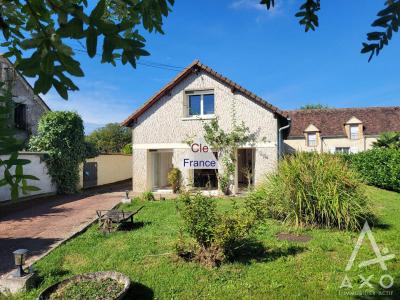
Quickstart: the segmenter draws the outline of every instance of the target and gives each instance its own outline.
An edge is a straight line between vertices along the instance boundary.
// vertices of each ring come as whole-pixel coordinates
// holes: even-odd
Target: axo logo
[[[367,237],[370,243],[374,253],[376,257],[372,259],[360,262],[358,265],[358,268],[362,268],[373,265],[378,264],[383,271],[387,271],[387,267],[385,262],[394,258],[396,256],[393,254],[389,254],[389,250],[387,248],[383,248],[381,252],[377,244],[373,234],[369,226],[368,222],[365,222],[354,249],[351,255],[345,270],[347,272],[351,270],[354,264],[354,262],[360,249],[363,244],[366,237]],[[365,294],[359,291],[363,288],[373,288],[373,285],[369,282],[373,279],[374,275],[369,275],[358,274],[357,282],[361,279],[361,282],[358,287],[358,292],[352,292],[348,290],[353,288],[352,282],[346,273],[340,287],[342,289],[348,289],[344,294],[350,295],[359,294]],[[388,274],[383,274],[379,279],[379,285],[384,291],[373,293],[369,292],[369,294],[390,295],[393,293],[390,290],[394,283],[394,280],[392,276]]]

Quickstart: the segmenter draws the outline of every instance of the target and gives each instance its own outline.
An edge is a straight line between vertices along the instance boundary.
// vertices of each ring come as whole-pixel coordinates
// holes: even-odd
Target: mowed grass
[[[381,275],[388,274],[394,278],[393,295],[386,298],[400,298],[400,194],[369,187],[368,192],[380,221],[371,229],[381,250],[385,247],[397,257],[387,262],[388,271],[384,271],[376,264],[360,270],[357,266],[360,261],[375,258],[368,239],[365,240],[352,270],[345,272],[345,268],[360,233],[322,229],[294,229],[273,220],[266,221],[253,236],[260,244],[255,244],[243,255],[235,261],[227,263],[216,269],[207,269],[195,263],[190,263],[179,260],[174,256],[174,246],[179,238],[182,222],[176,209],[176,201],[172,200],[144,203],[145,208],[139,213],[136,219],[139,223],[136,229],[129,231],[120,231],[105,236],[97,230],[97,225],[91,226],[86,232],[63,245],[35,264],[36,271],[43,279],[42,284],[36,289],[28,293],[18,295],[17,299],[33,299],[46,287],[64,278],[81,273],[104,270],[115,270],[128,275],[135,284],[126,299],[335,299],[348,297],[339,294],[341,284],[346,274],[353,285],[353,292],[383,290],[378,286]],[[310,235],[313,239],[306,243],[280,241],[275,236],[281,232]],[[362,281],[358,275],[366,277],[373,275],[370,281],[374,289],[359,289],[359,285]],[[219,199],[218,204],[221,209],[229,209],[232,199]],[[123,208],[135,209],[143,203],[136,202]]]

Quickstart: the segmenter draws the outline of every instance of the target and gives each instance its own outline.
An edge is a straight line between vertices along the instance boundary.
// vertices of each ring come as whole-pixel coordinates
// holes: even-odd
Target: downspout
[[[278,141],[278,158],[282,158],[283,146],[283,136],[282,138],[283,131],[289,128],[290,128],[291,124],[291,119],[287,117],[288,123],[286,126],[279,128]]]

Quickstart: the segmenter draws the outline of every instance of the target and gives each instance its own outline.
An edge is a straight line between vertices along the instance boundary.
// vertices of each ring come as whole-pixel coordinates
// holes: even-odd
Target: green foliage
[[[376,148],[392,148],[399,149],[400,151],[400,132],[386,132],[381,134],[377,140],[378,141],[373,142],[373,147]]]
[[[187,193],[184,193],[178,198],[182,205],[179,208],[180,213],[185,223],[185,228],[188,232],[196,241],[200,246],[206,248],[211,246],[214,241],[214,231],[218,222],[218,218],[216,210],[216,205],[215,200],[210,197],[207,197],[200,194],[191,195]]]
[[[392,37],[393,33],[397,33],[399,28],[400,20],[400,0],[385,0],[385,7],[377,13],[377,19],[370,26],[381,28],[381,31],[374,31],[367,34],[368,43],[362,43],[361,53],[369,53],[370,55],[368,61],[370,61],[374,55],[378,56],[383,47],[387,46]],[[304,26],[306,33],[310,29],[314,31],[319,25],[319,21],[317,13],[320,9],[320,0],[305,0],[305,2],[301,5],[299,11],[294,15],[300,19],[300,25]],[[261,0],[260,3],[266,5],[267,9],[272,9],[275,5],[275,0]]]
[[[309,153],[301,152],[291,156],[285,157],[279,164],[277,172],[268,176],[265,182],[254,191],[251,197],[263,201],[269,215],[274,218],[288,222],[297,226],[315,226],[353,230],[359,229],[371,215],[370,207],[357,173],[346,166],[339,157],[328,154]]]
[[[357,239],[358,233],[334,230],[324,230],[317,228],[298,229],[294,232],[284,224],[268,219],[253,235],[259,242],[246,245],[240,248],[234,262],[217,269],[206,270],[195,263],[183,263],[174,259],[173,252],[182,221],[176,210],[176,200],[150,202],[135,218],[135,222],[144,222],[146,226],[136,226],[134,230],[104,236],[98,229],[95,223],[84,232],[58,247],[33,265],[37,273],[43,280],[40,285],[14,296],[7,297],[8,300],[28,300],[37,299],[39,293],[49,286],[61,280],[74,275],[101,270],[119,270],[131,278],[135,278],[147,287],[145,290],[132,288],[126,299],[142,299],[149,295],[158,300],[185,299],[217,299],[221,300],[242,299],[329,299],[347,298],[338,296],[344,290],[340,288],[340,283],[347,274],[354,287],[348,290],[357,293],[361,291],[378,294],[383,291],[379,284],[379,279],[382,275],[389,274],[397,281],[400,276],[400,261],[397,256],[400,251],[399,235],[400,221],[400,194],[367,186],[368,195],[379,210],[380,222],[391,226],[372,226],[372,231],[380,249],[387,247],[390,254],[396,254],[396,258],[385,262],[389,270],[382,270],[377,264],[363,270],[367,276],[373,275],[372,288],[359,289],[360,281],[360,268],[354,265],[350,272],[344,271]],[[312,236],[312,241],[306,243],[288,242],[277,239],[276,234],[288,231],[295,234]],[[357,255],[355,263],[375,258],[367,237]],[[231,198],[216,199],[218,211],[231,211]],[[125,204],[120,208],[126,211],[135,211],[144,204],[136,201],[131,204]],[[243,199],[237,198],[238,205],[242,207]],[[396,293],[398,285],[394,284],[392,292]],[[321,276],[325,278],[322,289]],[[187,241],[187,236],[183,233],[183,238]]]
[[[69,282],[57,289],[50,295],[49,300],[53,300],[68,299],[72,300],[85,299],[101,299],[107,297],[110,299],[116,298],[123,289],[124,285],[116,280],[109,278],[99,279],[88,280],[88,279],[75,282]]]
[[[150,191],[145,191],[147,192],[143,192],[141,196],[141,199],[144,201],[155,201],[155,199],[154,194]]]
[[[181,171],[177,168],[173,168],[169,171],[168,176],[168,183],[172,185],[173,192],[176,193],[180,190],[181,184]]]
[[[244,209],[237,206],[236,202],[232,202],[232,209],[228,212],[217,212],[216,199],[198,194],[192,195],[185,193],[179,197],[180,204],[178,207],[180,213],[184,221],[185,230],[193,237],[197,244],[197,253],[193,253],[194,259],[207,266],[215,266],[224,260],[234,257],[236,249],[245,244],[252,230],[264,219],[265,215],[257,214],[256,212],[257,208],[251,207],[251,203],[246,200]],[[184,246],[180,243],[177,250],[181,253],[186,253]]]
[[[135,1],[101,0],[94,6],[89,6],[87,0],[62,1],[38,1],[34,0],[24,1],[2,1],[2,8],[0,22],[0,27],[5,41],[0,44],[7,50],[4,55],[8,57],[14,57],[17,68],[27,77],[37,77],[34,87],[35,94],[41,93],[46,94],[53,86],[60,96],[67,99],[69,91],[79,90],[68,75],[79,77],[85,76],[79,62],[73,58],[75,54],[72,48],[65,43],[69,40],[74,40],[81,44],[83,49],[91,58],[97,55],[98,43],[102,42],[101,62],[116,65],[116,60],[120,59],[123,65],[129,62],[135,69],[138,57],[150,55],[144,48],[144,37],[139,33],[139,29],[151,32],[163,33],[162,28],[163,20],[169,13],[174,0],[143,0]],[[24,53],[30,56],[23,57]]]
[[[384,2],[386,7],[378,12],[377,16],[378,18],[372,23],[372,27],[380,27],[383,31],[376,31],[368,33],[367,36],[368,43],[363,43],[363,47],[360,53],[370,53],[369,60],[370,61],[374,55],[378,56],[383,47],[387,45],[391,39],[394,32],[398,32],[400,20],[400,0],[388,0]]]
[[[305,110],[320,109],[326,109],[330,108],[329,106],[318,103],[314,104],[307,104],[300,107],[301,110]]]
[[[363,180],[368,184],[390,190],[400,191],[400,150],[393,148],[377,148],[355,154],[343,155],[342,156],[349,164],[349,166],[358,172]]]
[[[76,192],[79,181],[79,166],[85,159],[86,152],[83,123],[81,117],[77,114],[73,112],[56,111],[54,112],[49,112],[43,115],[39,122],[37,135],[31,138],[29,144],[29,148],[34,151],[46,151],[49,155],[47,162],[49,173],[57,186],[58,193],[72,193]]]
[[[85,142],[85,158],[93,158],[99,155],[100,154],[93,143],[86,141]]]
[[[206,141],[212,149],[218,152],[218,156],[224,168],[224,172],[218,175],[218,181],[221,191],[225,194],[230,194],[230,187],[236,167],[236,154],[238,148],[246,144],[255,142],[256,137],[256,133],[250,133],[249,128],[242,121],[238,126],[234,118],[233,123],[233,129],[229,132],[227,132],[220,127],[217,118],[208,123],[204,122],[203,127],[205,133],[204,137]]]
[[[299,11],[294,15],[299,18],[300,18],[299,24],[303,26],[304,26],[306,32],[308,32],[310,29],[314,31],[319,25],[318,15],[316,14],[320,9],[320,0],[305,0],[305,2],[301,5]],[[261,0],[260,4],[265,4],[268,10],[275,7],[275,0]]]
[[[18,159],[18,151],[22,150],[24,146],[24,142],[18,141],[14,136],[15,130],[9,126],[13,123],[11,119],[14,108],[14,103],[12,100],[12,96],[11,89],[3,83],[0,83],[0,155],[5,155],[9,158],[2,160],[0,157],[0,170],[4,169],[2,178],[0,180],[0,187],[8,185],[10,188],[12,201],[18,199],[20,189],[24,195],[31,191],[36,191],[40,189],[34,186],[28,185],[27,180],[39,180],[37,177],[23,173],[23,166],[30,163],[30,161],[25,159]]]
[[[122,153],[127,155],[131,155],[133,153],[132,150],[132,144],[130,143],[122,147],[121,152]]]
[[[95,130],[91,134],[86,137],[86,141],[94,144],[98,152],[103,153],[121,153],[123,147],[127,144],[131,142],[131,132],[129,128],[120,126],[118,123],[109,123],[103,127]]]

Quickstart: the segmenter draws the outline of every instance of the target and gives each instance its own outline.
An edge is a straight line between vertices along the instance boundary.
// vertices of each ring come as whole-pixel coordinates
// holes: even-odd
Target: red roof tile
[[[317,127],[320,131],[321,136],[345,136],[344,125],[351,117],[355,117],[362,121],[365,135],[378,135],[383,132],[390,131],[400,131],[400,106],[396,107],[376,107],[354,108],[321,109],[299,110],[287,111],[288,114],[292,121],[289,137],[302,137],[305,129],[311,124]]]

